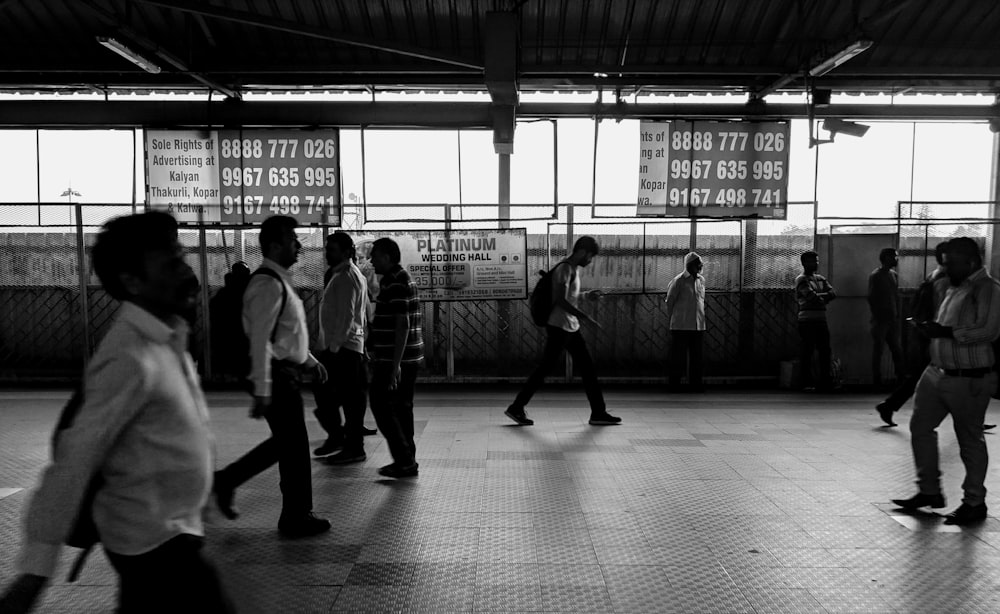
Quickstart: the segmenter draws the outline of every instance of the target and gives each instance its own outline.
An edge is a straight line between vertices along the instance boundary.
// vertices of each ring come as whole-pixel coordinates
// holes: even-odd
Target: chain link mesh
[[[789,220],[698,220],[693,248],[704,258],[707,283],[705,357],[707,376],[774,375],[777,362],[796,356],[798,342],[795,301],[791,288],[801,252],[813,248],[812,204],[790,205]],[[88,331],[92,350],[112,321],[119,304],[104,293],[92,271],[87,276],[87,318],[84,322],[80,291],[76,227],[38,225],[48,220],[72,221],[68,206],[2,204],[0,216],[8,226],[0,227],[0,377],[8,379],[39,376],[76,377],[84,359],[84,334]],[[539,270],[547,270],[567,254],[568,240],[591,234],[601,245],[601,255],[582,273],[582,287],[605,291],[603,300],[585,305],[604,328],[584,330],[602,377],[659,378],[665,375],[669,345],[664,299],[669,280],[682,271],[684,254],[691,250],[692,224],[689,220],[645,221],[575,223],[571,230],[565,222],[548,222],[547,232],[527,234],[528,287],[533,287]],[[534,368],[543,342],[543,331],[532,323],[526,300],[423,302],[427,361],[424,376],[474,380],[523,378]],[[261,260],[257,228],[184,227],[179,234],[190,264],[206,288],[205,299],[217,294],[234,262],[243,261],[255,269]],[[981,220],[904,220],[899,223],[900,287],[911,290],[933,267],[934,244],[949,237],[967,235],[989,242],[994,224]],[[326,267],[323,249],[327,228],[302,226],[297,232],[303,247],[293,270],[314,341],[317,337],[318,307]],[[100,222],[132,210],[131,206],[88,207],[84,211],[83,241],[87,260]],[[206,301],[198,303],[191,352],[205,364],[213,353],[208,340]],[[459,226],[492,227],[497,223],[467,217]],[[395,231],[364,228],[355,241],[370,235],[391,236]],[[809,212],[809,223],[801,223],[804,213]]]

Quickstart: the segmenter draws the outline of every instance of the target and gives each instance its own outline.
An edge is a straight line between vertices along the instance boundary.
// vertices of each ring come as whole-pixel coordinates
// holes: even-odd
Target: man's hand
[[[315,375],[316,379],[319,383],[323,383],[327,382],[329,375],[327,370],[321,362],[317,362],[314,368]]]
[[[587,300],[592,301],[596,301],[603,297],[603,293],[600,289],[595,289],[584,292],[584,296]]]
[[[401,379],[401,369],[400,365],[394,365],[391,375],[389,385],[389,390],[396,390]]]
[[[953,330],[951,327],[943,326],[937,322],[929,321],[927,322],[919,323],[918,327],[927,337],[934,338],[949,338],[953,337]]]
[[[0,612],[7,614],[18,614],[30,612],[48,583],[48,578],[41,576],[22,574],[16,579],[0,597]]]
[[[253,396],[253,403],[250,412],[250,417],[254,419],[262,419],[271,408],[271,396]]]

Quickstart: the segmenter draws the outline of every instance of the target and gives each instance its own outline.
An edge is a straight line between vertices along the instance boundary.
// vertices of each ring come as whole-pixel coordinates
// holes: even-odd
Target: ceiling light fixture
[[[856,56],[862,53],[871,47],[874,42],[870,40],[863,39],[854,42],[833,55],[813,66],[808,72],[811,77],[818,77],[824,75]]]
[[[118,55],[126,59],[147,72],[153,74],[157,74],[161,72],[161,67],[154,62],[141,55],[123,44],[114,38],[98,36],[97,42]]]

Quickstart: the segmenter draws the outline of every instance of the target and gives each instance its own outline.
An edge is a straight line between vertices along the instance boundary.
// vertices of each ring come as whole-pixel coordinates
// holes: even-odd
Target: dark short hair
[[[378,239],[373,242],[371,250],[373,252],[377,251],[388,255],[392,264],[399,264],[401,259],[401,253],[398,245],[393,239],[384,237]]]
[[[145,280],[146,255],[152,252],[172,249],[178,240],[178,226],[176,220],[170,215],[163,212],[153,211],[145,213],[114,218],[105,223],[97,237],[91,252],[92,266],[104,289],[115,299],[122,300],[128,298],[128,294],[120,278],[121,274],[131,274]]]
[[[355,249],[354,243],[350,235],[342,231],[337,231],[328,236],[326,240],[328,244],[336,245],[342,252],[349,255],[354,253]]]
[[[268,246],[272,243],[281,243],[286,232],[291,231],[298,227],[298,223],[296,219],[291,216],[270,216],[262,222],[259,237],[259,242],[262,250],[266,251]]]
[[[590,236],[581,236],[574,244],[573,251],[581,250],[581,249],[595,256],[599,254],[600,249],[596,239]]]
[[[814,251],[806,251],[800,255],[800,261],[803,265],[808,260],[818,260],[818,253]]]
[[[880,262],[885,261],[888,257],[896,255],[897,251],[895,248],[883,248],[879,254],[879,258]]]
[[[957,253],[965,255],[979,264],[982,265],[982,254],[978,244],[974,239],[967,237],[958,237],[948,241],[946,253]]]
[[[944,241],[939,243],[935,247],[935,258],[938,264],[944,264],[944,257],[947,252],[948,248],[949,241]]]

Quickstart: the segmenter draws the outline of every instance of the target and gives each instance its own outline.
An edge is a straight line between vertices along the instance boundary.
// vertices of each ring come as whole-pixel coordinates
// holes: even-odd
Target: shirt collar
[[[971,274],[963,281],[963,285],[974,283],[988,274],[985,267],[981,267]]]
[[[284,279],[290,283],[292,283],[292,276],[291,272],[274,261],[265,257],[262,261],[262,266],[269,268],[280,274]]]
[[[120,319],[132,326],[144,336],[157,343],[171,345],[174,349],[182,352],[186,350],[189,331],[189,327],[182,317],[174,316],[170,324],[159,319],[148,311],[129,301],[124,301],[120,309]]]
[[[703,279],[703,277],[700,273],[696,275],[692,275],[689,270],[685,270],[682,274],[682,277],[687,278],[695,277],[698,279]]]
[[[352,263],[351,259],[347,259],[335,266],[331,268],[334,273],[340,273],[348,269]]]

